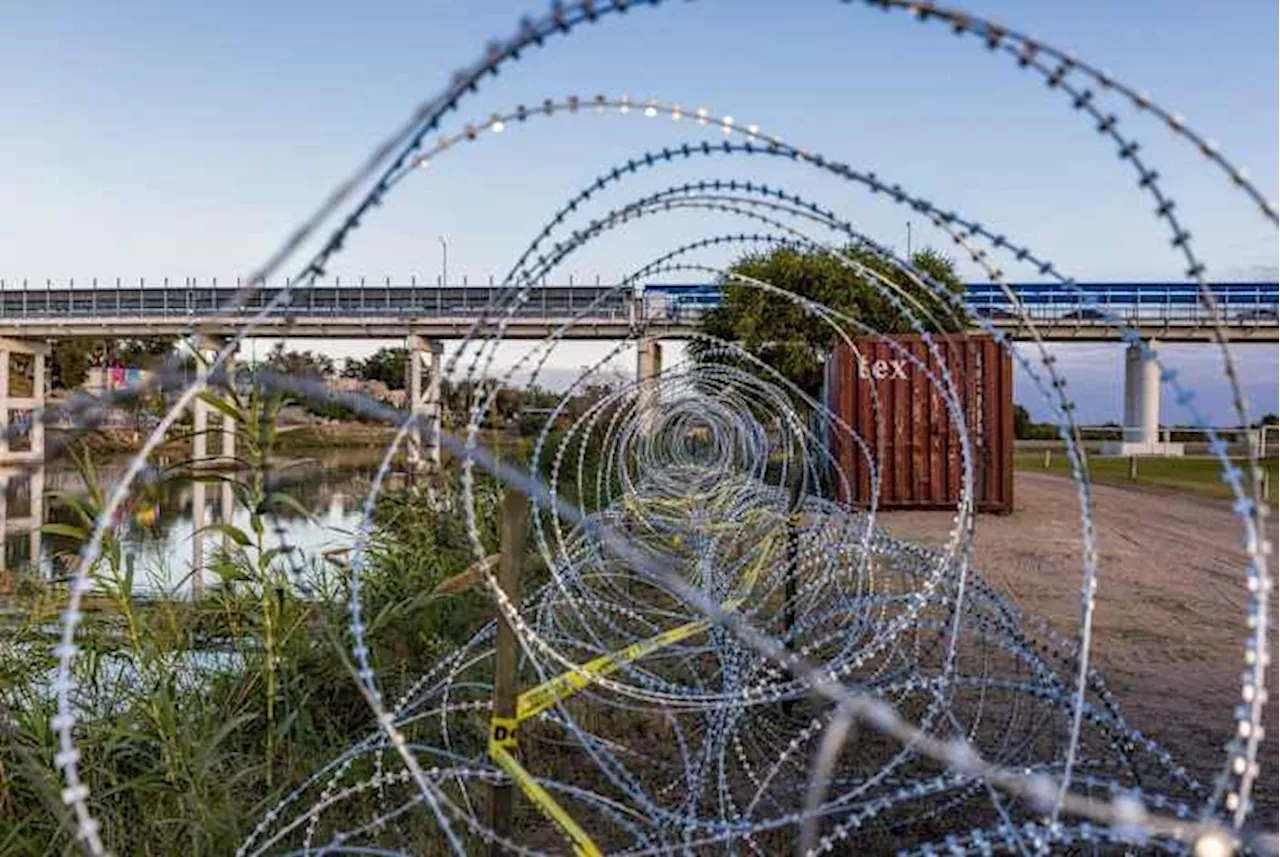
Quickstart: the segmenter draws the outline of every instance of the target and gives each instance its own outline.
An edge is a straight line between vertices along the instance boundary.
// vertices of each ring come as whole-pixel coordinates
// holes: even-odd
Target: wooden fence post
[[[800,502],[802,495],[802,481],[799,474],[795,474],[790,485],[786,540],[786,555],[787,567],[784,585],[784,624],[790,648],[790,637],[795,625],[796,570],[799,537],[797,523]]]
[[[520,573],[528,527],[528,502],[524,493],[509,487],[502,498],[501,539],[498,579],[499,586],[512,604],[519,606]],[[516,634],[503,613],[499,612],[497,619],[493,706],[493,718],[514,721],[517,711],[517,670],[519,649]],[[513,784],[509,781],[492,787],[489,826],[497,838],[510,839],[512,830]],[[490,846],[490,856],[500,857],[505,851],[495,837]]]

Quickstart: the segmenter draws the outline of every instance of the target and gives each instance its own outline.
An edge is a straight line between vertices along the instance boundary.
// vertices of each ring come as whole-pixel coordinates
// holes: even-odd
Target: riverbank
[[[279,451],[289,453],[357,447],[384,446],[391,441],[396,431],[396,426],[355,422],[327,421],[312,423],[303,423],[288,427],[280,433],[277,445]],[[46,435],[49,449],[64,449],[72,440],[95,456],[127,455],[136,452],[146,437],[146,431],[141,429],[108,428],[82,434],[51,428]],[[191,454],[191,439],[188,434],[166,438],[161,447],[161,453],[181,458]],[[211,451],[216,452],[220,443],[220,434],[214,429],[210,443]]]
[[[75,680],[76,745],[103,837],[125,853],[231,853],[250,833],[249,823],[337,756],[367,727],[368,708],[348,670],[351,585],[340,567],[321,577],[307,571],[316,563],[329,564],[322,550],[283,551],[272,537],[276,516],[292,507],[268,491],[236,491],[237,522],[220,530],[221,547],[206,554],[208,580],[203,599],[153,597],[138,584],[146,568],[131,564],[124,528],[107,531],[94,573],[95,587],[80,603]],[[412,678],[470,637],[492,613],[484,594],[472,589],[429,598],[439,584],[465,570],[474,559],[462,518],[439,510],[422,492],[402,488],[380,496],[360,580],[366,646],[389,698],[407,692]],[[75,835],[47,800],[61,787],[48,726],[57,706],[50,682],[56,663],[51,645],[69,596],[65,579],[10,593],[0,633],[0,854],[38,855],[70,848]],[[488,550],[496,546],[492,487],[481,476],[475,525]],[[352,828],[377,812],[377,798],[355,795],[341,807],[339,825]],[[328,432],[325,443],[381,440],[376,432]],[[91,519],[102,494],[92,492],[82,509]],[[431,837],[424,834],[413,848],[429,854]],[[61,530],[75,541],[73,516]]]
[[[395,436],[399,426],[373,423],[334,420],[299,423],[286,426],[279,432],[275,447],[279,453],[292,454],[359,448],[368,449],[385,448]],[[72,439],[96,457],[126,455],[136,452],[146,437],[146,431],[121,428],[99,429],[79,435],[69,431],[50,428],[47,433],[47,443],[50,450],[65,449]],[[519,436],[508,430],[482,429],[479,440],[485,447],[502,453],[531,449],[534,441],[533,436]],[[178,433],[164,441],[159,453],[178,461],[191,454],[191,439],[187,430],[179,429]],[[221,442],[220,430],[215,426],[210,429],[209,453],[216,456]]]

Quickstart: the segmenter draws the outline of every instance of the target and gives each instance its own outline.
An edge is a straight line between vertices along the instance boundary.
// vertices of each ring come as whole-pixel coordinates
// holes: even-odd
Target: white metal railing
[[[1272,424],[1261,426],[1257,431],[1259,456],[1265,458],[1274,455],[1280,455],[1280,426]]]

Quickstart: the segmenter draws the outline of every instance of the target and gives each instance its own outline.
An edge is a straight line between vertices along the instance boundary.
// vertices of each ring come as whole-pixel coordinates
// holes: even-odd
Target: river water
[[[291,567],[308,577],[326,566],[325,554],[351,547],[382,450],[372,449],[323,454],[285,469],[279,490],[289,493],[309,514],[289,511],[270,517],[265,535],[269,546],[293,546]],[[198,492],[194,485],[175,481],[136,493],[116,522],[124,564],[134,570],[134,592],[147,595],[187,595],[192,588],[195,553],[194,499]],[[5,537],[3,565],[0,569],[0,596],[25,579],[49,580],[64,577],[74,565],[74,543],[68,538],[34,532],[37,518],[32,513],[31,492],[43,486],[45,500],[43,518],[47,522],[78,523],[58,499],[61,493],[84,494],[86,481],[76,469],[63,464],[47,464],[35,472],[0,478],[5,482],[1,525]],[[219,485],[206,485],[205,524],[224,520],[222,506],[226,495]],[[127,460],[108,461],[97,469],[97,478],[106,485],[120,478]],[[204,558],[208,563],[223,540],[219,533],[205,533]],[[249,517],[246,509],[235,507],[231,518],[234,525],[248,531]],[[404,484],[404,474],[392,473],[388,481],[389,488]]]

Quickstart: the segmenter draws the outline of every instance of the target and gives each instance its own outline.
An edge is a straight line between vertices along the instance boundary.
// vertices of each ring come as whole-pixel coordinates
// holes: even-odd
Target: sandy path
[[[1093,487],[1100,579],[1092,658],[1132,725],[1155,738],[1202,777],[1213,777],[1224,759],[1222,749],[1233,726],[1232,711],[1239,700],[1243,656],[1245,587],[1241,529],[1228,503],[1165,491],[1097,485]],[[1018,471],[1013,515],[978,517],[974,562],[990,582],[1008,594],[1025,610],[1046,618],[1060,631],[1075,636],[1079,613],[1080,525],[1075,483],[1057,475]],[[1275,829],[1277,816],[1277,688],[1271,686],[1265,741],[1260,752],[1261,776],[1255,795],[1258,824]],[[949,512],[894,512],[880,515],[880,523],[894,535],[931,543],[944,541],[952,520]],[[1278,541],[1273,517],[1269,538]],[[1276,629],[1273,597],[1271,627]]]

